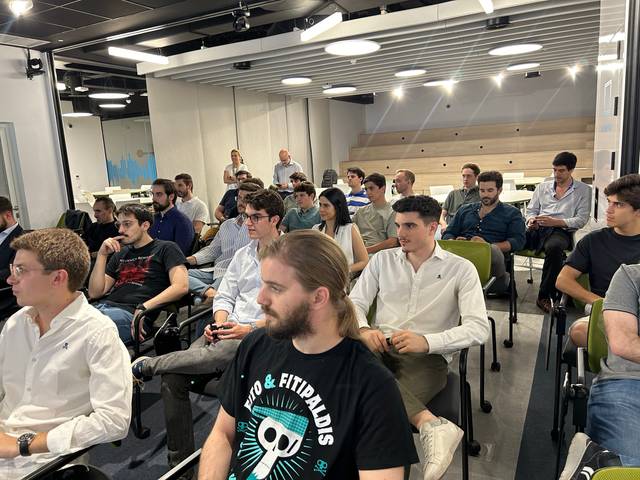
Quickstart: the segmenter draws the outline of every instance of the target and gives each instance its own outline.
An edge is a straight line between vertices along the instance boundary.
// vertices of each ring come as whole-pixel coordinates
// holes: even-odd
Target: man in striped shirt
[[[364,171],[358,167],[352,167],[347,170],[347,183],[351,190],[346,196],[349,213],[352,218],[358,209],[369,204],[370,202],[363,187],[364,179],[366,175]]]

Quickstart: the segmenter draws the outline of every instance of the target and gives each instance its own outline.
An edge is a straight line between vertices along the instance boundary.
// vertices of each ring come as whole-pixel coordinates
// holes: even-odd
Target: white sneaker
[[[420,428],[419,434],[425,457],[423,470],[424,472],[424,480],[438,480],[444,475],[450,464],[453,458],[454,453],[463,436],[463,432],[457,425],[439,416],[438,420],[424,423]]]

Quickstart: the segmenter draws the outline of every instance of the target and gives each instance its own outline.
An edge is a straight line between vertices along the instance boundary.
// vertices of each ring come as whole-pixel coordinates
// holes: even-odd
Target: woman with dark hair
[[[345,195],[339,188],[329,188],[320,193],[319,198],[319,212],[322,222],[312,228],[318,230],[332,238],[338,243],[345,254],[349,265],[349,269],[352,274],[361,272],[368,263],[368,256],[364,242],[356,225],[351,222]]]

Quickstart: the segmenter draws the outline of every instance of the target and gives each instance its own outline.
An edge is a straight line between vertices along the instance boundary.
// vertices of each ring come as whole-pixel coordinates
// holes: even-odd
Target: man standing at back
[[[115,213],[116,207],[112,199],[108,197],[99,197],[94,201],[93,210],[96,222],[91,224],[82,236],[89,249],[91,257],[95,258],[102,243],[106,238],[117,236],[118,230],[115,220]]]
[[[293,193],[293,187],[290,180],[290,176],[295,172],[302,172],[302,168],[300,164],[292,160],[290,153],[285,147],[279,151],[279,162],[274,167],[273,183],[277,188],[279,193],[283,200]]]
[[[447,225],[451,222],[457,211],[461,206],[470,203],[480,202],[480,197],[477,183],[477,178],[480,173],[480,169],[477,164],[467,163],[461,168],[462,180],[463,185],[461,189],[452,190],[448,195],[442,207],[442,212],[440,220],[440,224],[443,230],[447,229]]]
[[[10,274],[10,266],[15,256],[15,251],[11,246],[12,240],[22,234],[23,230],[14,217],[13,208],[11,202],[8,198],[0,196],[0,290],[5,288],[0,293],[0,320],[17,310],[17,306],[15,298],[6,282]]]
[[[360,341],[354,307],[344,293],[350,281],[347,262],[338,244],[322,233],[311,230],[301,230],[281,237],[260,252],[262,285],[257,299],[265,314],[266,328],[252,333],[240,344],[235,359],[225,374],[218,417],[202,451],[199,476],[201,480],[235,479],[239,480],[272,478],[323,479],[402,480],[406,466],[416,462],[417,458],[398,390],[391,374],[380,365]]]
[[[555,283],[563,265],[564,251],[573,248],[573,233],[583,227],[589,221],[591,202],[591,187],[573,178],[572,174],[577,162],[576,156],[568,151],[557,154],[552,163],[554,180],[541,183],[536,188],[528,205],[526,214],[527,238],[526,248],[545,253],[541,281],[536,304],[544,312],[549,313],[551,309],[551,298],[556,298],[557,294]]]
[[[395,215],[391,206],[385,199],[386,181],[385,177],[378,173],[373,173],[366,177],[364,183],[367,196],[371,203],[357,210],[353,218],[353,223],[355,223],[359,229],[369,255],[371,255],[381,250],[397,247],[397,233],[394,221]]]
[[[371,202],[370,201],[367,196],[366,191],[363,186],[365,177],[365,172],[361,169],[357,167],[352,167],[347,170],[347,183],[351,190],[346,196],[350,216],[353,217],[358,209],[367,205]]]
[[[178,198],[176,205],[179,211],[183,213],[192,222],[196,235],[200,235],[204,226],[210,222],[209,212],[206,204],[196,196],[193,195],[193,181],[191,175],[182,172],[175,177],[175,185]]]
[[[192,246],[195,234],[192,222],[182,213],[174,205],[177,196],[177,192],[173,181],[159,178],[152,183],[153,204],[153,208],[156,213],[153,218],[153,223],[149,230],[149,234],[152,238],[162,240],[175,242],[184,254],[188,255]]]
[[[67,229],[42,229],[24,235],[11,242],[16,254],[8,281],[22,309],[9,318],[0,335],[0,479],[20,479],[29,472],[59,456],[93,445],[119,440],[127,435],[131,413],[132,386],[128,372],[129,356],[112,321],[89,304],[82,293],[77,291],[84,283],[89,270],[90,259],[88,249],[79,236]],[[83,467],[77,466],[79,472],[71,478],[83,478]]]

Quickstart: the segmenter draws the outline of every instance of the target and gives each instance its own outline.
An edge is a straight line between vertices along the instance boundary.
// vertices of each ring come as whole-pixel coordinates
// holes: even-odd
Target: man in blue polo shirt
[[[153,208],[156,213],[153,218],[153,223],[149,230],[149,234],[152,238],[162,240],[175,242],[180,248],[185,255],[190,254],[195,234],[192,222],[174,206],[177,193],[174,182],[167,179],[158,178],[152,184]]]
[[[491,243],[491,275],[497,278],[491,291],[498,292],[503,292],[507,289],[509,282],[509,276],[506,271],[504,254],[513,251],[522,249],[525,243],[525,224],[522,215],[518,209],[510,205],[500,202],[499,197],[502,190],[503,178],[500,172],[494,171],[482,172],[478,177],[480,202],[462,205],[447,228],[443,238],[447,240],[454,239]]]

